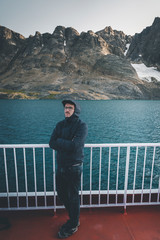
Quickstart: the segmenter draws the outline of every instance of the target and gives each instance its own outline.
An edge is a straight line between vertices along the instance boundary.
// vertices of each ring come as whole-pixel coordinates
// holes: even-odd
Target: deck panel
[[[86,209],[81,209],[80,222],[80,226],[78,231],[72,236],[67,239],[74,240],[99,240],[103,239],[108,240],[160,240],[160,206],[143,206],[137,207],[127,207],[127,214],[123,214],[123,208],[118,207],[110,208]],[[16,211],[0,212],[0,218],[4,217],[8,218],[9,222],[11,223],[11,227],[9,229],[0,231],[0,240],[51,240],[57,239],[57,233],[59,228],[67,219],[67,215],[65,210],[57,210],[56,215],[53,215],[53,210],[44,210],[42,211]]]

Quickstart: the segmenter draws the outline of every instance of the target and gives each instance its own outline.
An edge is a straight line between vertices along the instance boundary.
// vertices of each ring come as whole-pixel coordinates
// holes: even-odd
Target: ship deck
[[[78,231],[67,239],[74,240],[99,240],[103,239],[108,240],[160,240],[160,206],[137,206],[133,207],[128,207],[125,215],[122,207],[107,208],[81,209],[80,222],[80,226]],[[8,229],[2,230],[0,232],[0,240],[51,240],[57,239],[57,233],[59,228],[67,219],[67,215],[65,210],[57,210],[56,214],[54,214],[53,210],[33,211],[6,211],[0,212],[0,219],[4,218],[8,219],[11,225]],[[4,227],[1,223],[0,227]]]

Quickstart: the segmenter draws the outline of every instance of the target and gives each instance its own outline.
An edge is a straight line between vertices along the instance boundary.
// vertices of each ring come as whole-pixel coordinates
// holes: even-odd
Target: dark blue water
[[[105,143],[154,142],[160,142],[160,101],[138,101],[113,100],[109,101],[79,101],[82,111],[80,116],[82,120],[86,122],[88,126],[88,136],[85,143]],[[33,144],[42,143],[48,143],[53,129],[58,121],[64,119],[63,107],[60,100],[0,100],[0,144],[20,144],[29,143]],[[15,180],[15,176],[13,150],[7,150],[7,158],[9,159],[7,163],[9,180],[10,191],[16,191]],[[34,191],[33,151],[28,149],[26,154],[28,181],[28,185],[29,191]],[[48,192],[53,188],[52,173],[53,175],[52,153],[49,148],[46,153],[46,179]],[[37,187],[38,191],[43,191],[43,169],[42,150],[36,151],[36,159],[38,159],[36,167],[37,175]],[[17,149],[17,158],[19,177],[19,191],[24,191],[25,185],[24,174],[23,151]],[[102,189],[107,189],[108,169],[109,154],[108,149],[103,149],[102,156],[102,176],[103,180]],[[99,149],[94,149],[93,168],[94,177],[92,187],[92,189],[98,189],[98,184],[99,178],[98,174],[99,170]],[[125,164],[126,154],[126,148],[121,153],[121,159],[119,173],[120,177],[119,182],[119,189],[124,189],[124,183]],[[89,190],[89,168],[90,152],[85,149],[84,180],[85,184],[84,188]],[[150,149],[148,160],[146,162],[145,180],[145,185],[148,189],[150,183],[151,167],[151,161],[154,149]],[[144,148],[139,153],[137,176],[140,176],[137,183],[137,188],[141,188],[142,180],[141,176],[143,167]],[[0,190],[2,192],[6,191],[5,186],[5,179],[3,154],[1,150],[0,155],[0,175],[1,179]],[[156,154],[154,184],[157,188],[160,165],[159,156],[160,149],[156,149]],[[131,159],[131,163],[133,167],[130,168],[130,175],[129,179],[130,189],[132,189],[133,185],[135,154],[135,149],[133,149]],[[118,153],[116,149],[111,155],[112,162],[110,167],[112,175],[116,176],[117,156]],[[110,189],[115,189],[116,183],[116,177],[110,179]]]
[[[88,135],[86,143],[116,143],[139,142],[160,142],[160,101],[138,101],[113,100],[109,101],[79,101],[82,109],[81,115],[81,119],[85,121],[88,125]],[[0,100],[0,144],[33,143],[48,143],[52,131],[56,123],[64,118],[63,109],[61,101],[57,100]]]

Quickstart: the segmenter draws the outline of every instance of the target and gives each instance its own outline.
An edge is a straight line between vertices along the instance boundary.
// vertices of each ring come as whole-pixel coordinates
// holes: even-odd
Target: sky
[[[56,27],[60,25],[66,27],[72,27],[80,33],[84,31],[92,30],[94,32],[101,30],[110,25],[115,30],[122,31],[128,35],[134,35],[135,33],[139,33],[145,28],[152,25],[155,17],[160,17],[160,0],[148,0],[150,1],[142,0],[0,0],[0,25],[8,28],[23,35],[25,37],[29,37],[29,35],[35,35],[36,30],[42,33],[53,33]]]

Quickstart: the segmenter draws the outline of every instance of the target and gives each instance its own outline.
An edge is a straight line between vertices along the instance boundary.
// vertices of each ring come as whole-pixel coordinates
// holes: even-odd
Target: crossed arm
[[[64,139],[59,137],[57,133],[57,126],[54,130],[51,136],[51,138],[49,142],[49,146],[53,149],[59,151],[69,151],[67,152],[73,151],[79,147],[83,146],[84,144],[85,139],[87,135],[88,130],[86,124],[84,123],[80,125],[80,126],[77,130],[75,134],[75,135],[72,140],[70,140]]]

